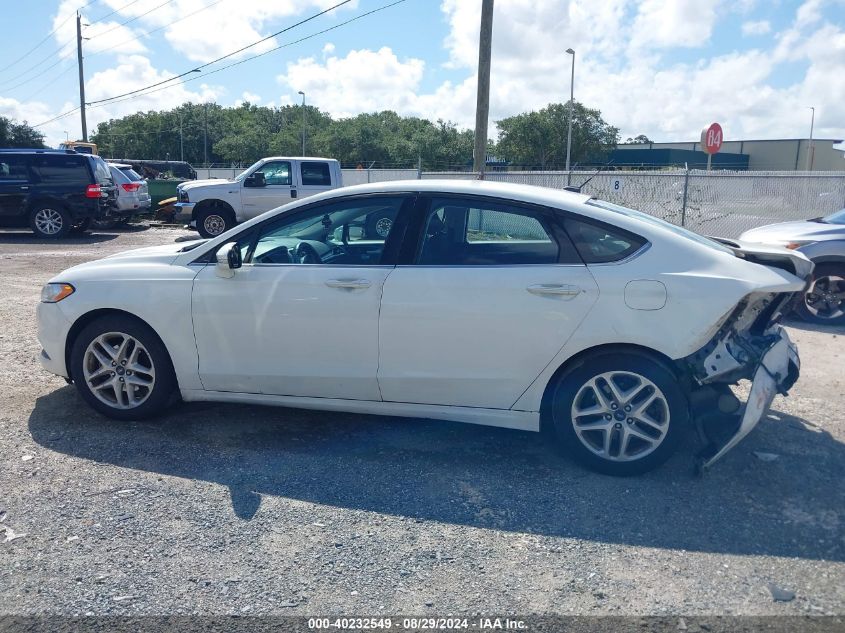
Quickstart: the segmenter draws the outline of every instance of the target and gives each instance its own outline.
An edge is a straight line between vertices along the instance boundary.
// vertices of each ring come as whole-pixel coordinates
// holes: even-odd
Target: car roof
[[[285,160],[290,161],[294,160],[299,161],[315,161],[334,162],[338,162],[337,159],[323,157],[307,156],[298,156],[294,157],[288,156],[269,156],[261,159],[262,161],[277,160]]]
[[[400,180],[349,186],[333,190],[331,194],[340,195],[392,192],[407,192],[411,191],[424,193],[431,192],[438,193],[489,196],[542,205],[558,206],[564,203],[584,203],[592,197],[578,192],[531,185],[486,180],[454,179],[417,179],[415,180]]]
[[[122,163],[116,163],[108,161],[107,160],[107,164],[111,167],[113,167],[119,169],[131,169],[133,165]]]

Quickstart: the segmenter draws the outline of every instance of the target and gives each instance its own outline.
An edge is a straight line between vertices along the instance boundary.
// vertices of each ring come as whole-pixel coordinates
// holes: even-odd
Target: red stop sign
[[[723,140],[723,132],[721,126],[717,123],[712,123],[711,125],[703,130],[701,134],[701,141],[702,151],[708,154],[716,154],[721,148]]]

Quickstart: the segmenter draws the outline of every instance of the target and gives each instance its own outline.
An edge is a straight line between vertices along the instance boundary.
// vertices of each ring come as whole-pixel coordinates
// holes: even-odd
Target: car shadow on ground
[[[799,418],[775,412],[767,417],[749,438],[700,479],[692,475],[692,446],[686,446],[660,470],[635,478],[614,478],[587,472],[561,456],[538,434],[454,423],[249,406],[194,403],[177,406],[156,423],[118,423],[97,415],[83,403],[70,385],[39,398],[28,422],[31,435],[42,447],[70,456],[158,474],[217,483],[229,487],[234,514],[248,521],[260,510],[262,495],[272,495],[339,507],[476,527],[679,550],[820,559],[845,561],[845,545],[841,537],[845,496],[841,475],[845,458],[845,446],[821,428]],[[755,457],[753,451],[778,454],[772,462]]]
[[[38,237],[31,232],[7,232],[0,230],[0,244],[17,244],[50,245],[68,246],[75,245],[93,244],[113,240],[119,237],[119,234],[108,231],[92,230],[92,231],[80,234],[71,233],[64,237],[57,239],[50,239]]]

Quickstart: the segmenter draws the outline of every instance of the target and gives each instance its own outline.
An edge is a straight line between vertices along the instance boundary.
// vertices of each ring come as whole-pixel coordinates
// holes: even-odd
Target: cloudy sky
[[[6,0],[0,59],[0,113],[37,126],[78,106],[74,15],[82,7],[87,102],[96,102],[150,86],[202,66],[200,71],[125,98],[88,108],[89,132],[101,121],[134,112],[170,108],[188,100],[233,105],[245,100],[265,106],[299,102],[303,90],[308,102],[337,117],[384,109],[473,126],[480,0],[408,0],[368,16],[349,21],[396,0],[353,0],[332,11],[219,62],[204,65],[336,5],[341,0],[276,0],[254,3],[237,0]],[[807,137],[812,105],[816,110],[816,138],[845,138],[845,0],[495,0],[490,118],[494,120],[569,98],[570,46],[576,50],[575,98],[597,109],[626,137],[644,133],[656,141],[692,140],[711,121],[721,122],[727,139]],[[41,125],[50,143],[80,136],[79,113]]]

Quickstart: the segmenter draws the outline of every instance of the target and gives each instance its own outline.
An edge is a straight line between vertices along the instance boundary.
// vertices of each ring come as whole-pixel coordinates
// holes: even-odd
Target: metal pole
[[[77,11],[76,27],[77,25],[77,44],[78,66],[80,105],[82,137],[82,141],[88,142],[85,102],[84,75],[83,66],[82,44],[81,23],[81,15]]]
[[[707,164],[707,168],[706,168],[708,172],[711,170],[712,156],[712,154],[708,153]]]
[[[422,168],[421,155],[418,155],[417,172],[417,179],[422,179]]]
[[[207,109],[208,105],[206,102],[204,105],[204,165],[208,168],[207,145]]]
[[[809,140],[807,151],[806,164],[806,171],[811,171],[813,166],[812,156],[813,152],[813,138],[814,118],[814,114],[815,108],[810,106],[812,112],[811,117],[811,124]]]
[[[182,114],[180,110],[179,114],[180,130],[180,161],[184,162],[184,154],[183,135]]]
[[[571,84],[569,108],[567,144],[566,162],[567,180],[567,186],[571,185],[571,176],[570,165],[572,130],[572,126],[574,111],[574,75],[575,51],[570,47],[566,52],[572,55],[571,70]]]
[[[492,37],[493,14],[494,0],[483,0],[482,5],[479,47],[479,53],[476,120],[475,129],[474,171],[479,174],[478,178],[483,178],[486,164],[487,132],[488,127]]]
[[[305,155],[306,139],[306,121],[305,98],[305,94],[303,91],[299,91],[299,94],[302,95],[302,134],[301,154],[304,158]]]
[[[688,192],[689,176],[689,168],[687,163],[685,161],[685,173],[683,195],[682,200],[682,204],[681,227],[685,226],[685,217],[686,213]]]

